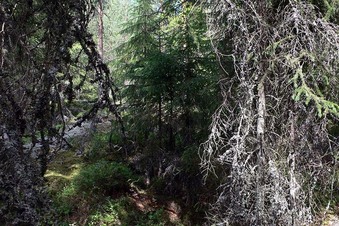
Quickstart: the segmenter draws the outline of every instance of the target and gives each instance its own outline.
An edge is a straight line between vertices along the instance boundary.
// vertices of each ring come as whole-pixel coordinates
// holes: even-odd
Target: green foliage
[[[287,63],[296,70],[293,76],[290,80],[294,87],[294,93],[292,97],[296,102],[302,100],[307,105],[312,101],[316,108],[319,117],[322,117],[330,113],[336,116],[339,116],[339,105],[335,97],[328,97],[324,96],[329,92],[329,86],[331,85],[329,81],[329,77],[333,77],[333,74],[330,73],[330,67],[327,68],[319,62],[321,62],[322,58],[306,51],[302,51],[298,57],[292,57],[289,53],[285,56]],[[306,67],[302,65],[307,64],[301,62],[308,60],[315,65],[319,64],[318,68],[310,67]]]
[[[123,197],[115,200],[109,199],[100,207],[89,216],[88,226],[103,225],[121,225],[152,226],[160,226],[171,225],[167,218],[163,209],[160,209],[148,212],[141,212],[135,208],[129,198]]]
[[[200,6],[187,2],[172,1],[154,2],[147,0],[139,0],[135,8],[135,19],[129,22],[124,32],[128,34],[131,38],[120,47],[121,76],[125,78],[125,85],[123,93],[128,108],[125,119],[132,136],[136,138],[137,144],[149,143],[156,144],[158,148],[174,152],[178,147],[182,151],[186,146],[202,142],[200,135],[207,130],[211,115],[217,104],[217,101],[211,101],[217,94],[217,76],[215,64],[215,58],[209,42],[206,36],[205,16]],[[156,142],[152,141],[154,137]]]
[[[86,162],[91,163],[95,162],[101,159],[111,160],[124,159],[125,155],[124,150],[124,145],[126,145],[123,140],[121,134],[119,134],[113,131],[119,130],[119,128],[113,129],[115,128],[112,128],[113,132],[102,133],[98,133],[93,136],[88,146],[85,150],[84,155]]]
[[[91,226],[98,225],[102,226],[107,225],[127,225],[127,223],[132,221],[134,219],[135,215],[135,210],[132,206],[132,205],[128,199],[124,197],[114,200],[109,199],[104,203],[102,207],[99,208],[93,213],[89,216],[89,220],[88,225]]]
[[[54,204],[56,208],[58,215],[63,216],[67,216],[71,214],[77,204],[78,204],[77,199],[78,195],[77,192],[78,192],[76,187],[73,182],[70,184],[66,185],[61,191],[57,193],[55,198],[54,200]]]
[[[50,193],[53,195],[54,205],[58,216],[64,218],[76,214],[77,211],[84,211],[83,209],[100,201],[105,196],[117,194],[129,188],[129,181],[137,180],[137,178],[128,167],[121,163],[111,162],[101,160],[97,162],[87,165],[80,169],[76,174],[69,178],[68,183],[63,183],[64,186],[51,187],[51,189],[55,189]],[[92,219],[95,223],[95,215],[102,217],[106,220],[113,219],[112,216],[106,216],[104,213],[108,211],[109,208],[115,208],[122,204],[118,202],[117,204],[108,203],[108,208],[105,207],[101,215],[99,213],[94,215]],[[50,173],[49,178],[53,175]]]
[[[85,154],[85,159],[89,161],[90,162],[95,162],[101,159],[112,153],[109,153],[109,149],[110,133],[95,133],[91,138],[89,145],[85,151],[84,156]]]
[[[198,147],[193,146],[188,148],[183,152],[181,159],[182,159],[182,162],[183,168],[185,172],[190,174],[196,176],[200,173],[200,167],[199,165],[201,160],[198,154]]]
[[[82,168],[78,175],[74,179],[74,184],[78,190],[87,193],[101,194],[99,193],[107,194],[114,191],[118,191],[128,188],[130,180],[135,180],[137,179],[129,168],[122,163],[110,162],[103,160],[101,160],[93,164],[88,165]]]
[[[317,7],[316,9],[320,11],[323,15],[326,20],[339,24],[339,19],[338,15],[339,11],[339,1],[337,0],[311,0],[309,1]]]
[[[165,214],[163,209],[158,209],[158,210],[151,212],[150,212],[144,217],[146,218],[138,222],[137,226],[163,226],[168,225],[168,222],[165,220],[166,218]]]
[[[118,49],[119,57],[123,59],[123,63],[131,64],[131,62],[135,63],[139,62],[150,52],[157,49],[157,42],[154,33],[158,26],[157,24],[158,20],[157,16],[156,11],[152,4],[153,0],[138,0],[132,10],[132,17],[129,22],[126,23],[124,28],[122,29],[121,34],[129,37],[128,41],[121,44]]]

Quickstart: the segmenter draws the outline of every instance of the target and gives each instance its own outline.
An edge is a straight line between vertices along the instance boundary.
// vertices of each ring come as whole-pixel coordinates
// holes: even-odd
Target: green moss
[[[47,180],[47,184],[50,192],[53,194],[63,189],[66,185],[70,183],[74,177],[75,176],[79,173],[83,165],[82,160],[82,159],[76,156],[75,156],[74,152],[68,151],[66,151],[58,154],[53,161],[49,164],[48,169],[46,172],[45,177]]]
[[[71,151],[66,151],[58,154],[55,158],[49,165],[48,167],[49,171],[56,172],[65,175],[70,175],[82,165],[82,159],[75,155],[75,153]]]
[[[98,133],[86,144],[85,157],[77,157],[74,152],[70,150],[58,153],[49,165],[45,176],[50,193],[53,200],[54,209],[57,216],[57,225],[68,225],[75,222],[78,223],[87,222],[86,225],[131,225],[146,226],[177,225],[169,222],[167,214],[160,206],[156,209],[146,211],[138,208],[134,199],[130,198],[128,191],[132,188],[141,193],[134,183],[139,179],[126,164],[107,160],[110,156],[106,154],[109,134]],[[75,148],[83,144],[75,137],[72,143]]]

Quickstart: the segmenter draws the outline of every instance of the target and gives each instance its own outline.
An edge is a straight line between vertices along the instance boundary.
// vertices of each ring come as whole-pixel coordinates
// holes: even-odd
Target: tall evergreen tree
[[[130,22],[125,30],[132,37],[120,48],[121,60],[124,65],[121,69],[122,76],[126,76],[124,97],[126,108],[126,115],[129,133],[134,140],[144,159],[143,167],[147,175],[160,176],[166,177],[167,185],[162,189],[170,195],[185,194],[186,202],[191,204],[196,201],[197,193],[193,194],[188,191],[196,189],[202,184],[202,178],[199,171],[199,164],[198,147],[208,133],[208,127],[212,113],[216,107],[216,99],[218,87],[217,82],[218,73],[215,57],[211,49],[210,42],[206,36],[207,27],[205,15],[200,5],[184,1],[165,1],[153,2],[142,0],[136,8],[137,16]],[[173,173],[168,172],[173,169]]]
[[[160,96],[161,90],[155,88],[152,82],[149,78],[153,74],[149,74],[149,69],[153,66],[150,62],[153,55],[159,51],[158,43],[156,39],[155,32],[157,29],[157,15],[152,1],[148,0],[139,0],[133,11],[133,18],[122,32],[128,34],[130,37],[128,41],[122,44],[119,49],[120,53],[120,61],[122,66],[122,75],[126,77],[124,82],[128,86],[124,91],[127,97],[126,102],[127,102],[129,111],[133,112],[131,120],[135,117],[143,120],[135,120],[134,126],[135,129],[142,128],[142,124],[148,125],[148,129],[145,129],[146,140],[147,139],[147,134],[153,130],[151,128],[155,126],[149,116],[151,113],[153,108],[150,104],[155,97]],[[138,134],[142,134],[141,130]]]
[[[178,71],[177,98],[176,104],[182,113],[179,116],[181,122],[180,126],[183,130],[179,133],[183,138],[184,145],[190,145],[197,141],[192,141],[192,136],[198,134],[201,129],[205,128],[214,107],[215,102],[210,100],[214,98],[216,94],[216,87],[217,74],[215,58],[211,50],[210,42],[206,36],[206,29],[205,16],[200,5],[194,5],[194,3],[186,2],[181,3],[180,1],[173,5],[178,5],[169,20],[167,28],[167,38],[168,52],[174,56],[178,65]]]
[[[215,59],[210,50],[210,42],[204,36],[206,29],[205,19],[201,7],[187,2],[173,1],[152,2],[148,1],[140,1],[136,9],[139,14],[124,31],[132,32],[132,38],[123,46],[124,52],[130,59],[121,58],[127,62],[125,72],[129,76],[127,92],[127,103],[135,105],[139,118],[136,122],[149,127],[143,134],[153,133],[157,135],[161,147],[172,151],[176,150],[176,144],[179,140],[181,150],[186,145],[193,144],[192,134],[205,129],[213,102],[207,101],[216,90],[215,82],[216,75],[214,68]],[[193,123],[193,114],[200,118]]]

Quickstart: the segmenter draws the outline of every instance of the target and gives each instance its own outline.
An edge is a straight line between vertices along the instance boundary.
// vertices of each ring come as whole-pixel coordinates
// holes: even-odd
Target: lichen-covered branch
[[[78,122],[79,125],[83,120],[91,118],[100,108],[107,108],[114,113],[122,126],[121,119],[116,104],[116,90],[108,69],[99,57],[92,38],[87,29],[93,6],[91,0],[32,1],[21,0],[17,1],[3,0],[0,4],[0,162],[0,224],[13,225],[34,225],[43,224],[43,215],[48,212],[49,202],[44,192],[42,178],[47,168],[49,154],[50,142],[56,138],[61,142],[65,129],[64,110],[65,96],[70,101],[75,98],[74,92],[80,90],[84,84],[84,80],[98,84],[102,92],[90,109]],[[32,149],[23,149],[23,138],[30,137],[33,146],[39,141],[43,147],[37,151],[38,158],[34,160],[31,156]],[[75,85],[78,75],[71,69],[79,65],[83,66],[81,82]],[[80,44],[83,55],[75,53],[77,49],[73,47]],[[60,117],[63,129],[59,130]]]
[[[223,168],[226,175],[220,188],[216,202],[211,209],[209,218],[213,222],[223,225],[238,223],[245,225],[308,225],[312,220],[315,203],[313,198],[315,186],[329,186],[328,179],[332,176],[334,160],[338,154],[338,141],[329,135],[327,128],[329,121],[338,122],[338,104],[339,92],[338,85],[339,45],[338,26],[327,22],[317,16],[312,5],[298,1],[285,1],[276,5],[273,1],[251,0],[228,0],[224,1],[207,1],[209,33],[217,55],[221,58],[229,55],[233,57],[235,77],[228,75],[221,81],[222,85],[223,103],[214,115],[209,138],[203,146],[201,165],[207,176],[217,168]],[[231,39],[232,47],[231,52],[225,52],[219,47],[223,40]],[[324,156],[329,157],[333,160],[325,160]]]

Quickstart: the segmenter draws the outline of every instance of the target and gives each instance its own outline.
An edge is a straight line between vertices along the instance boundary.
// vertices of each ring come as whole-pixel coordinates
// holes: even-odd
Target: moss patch
[[[63,189],[66,185],[70,183],[75,176],[79,173],[83,165],[83,161],[81,157],[76,156],[74,152],[70,151],[67,151],[59,153],[58,154],[53,161],[49,164],[48,169],[45,175],[46,180],[47,178],[47,183],[49,190],[52,194],[57,192]]]

